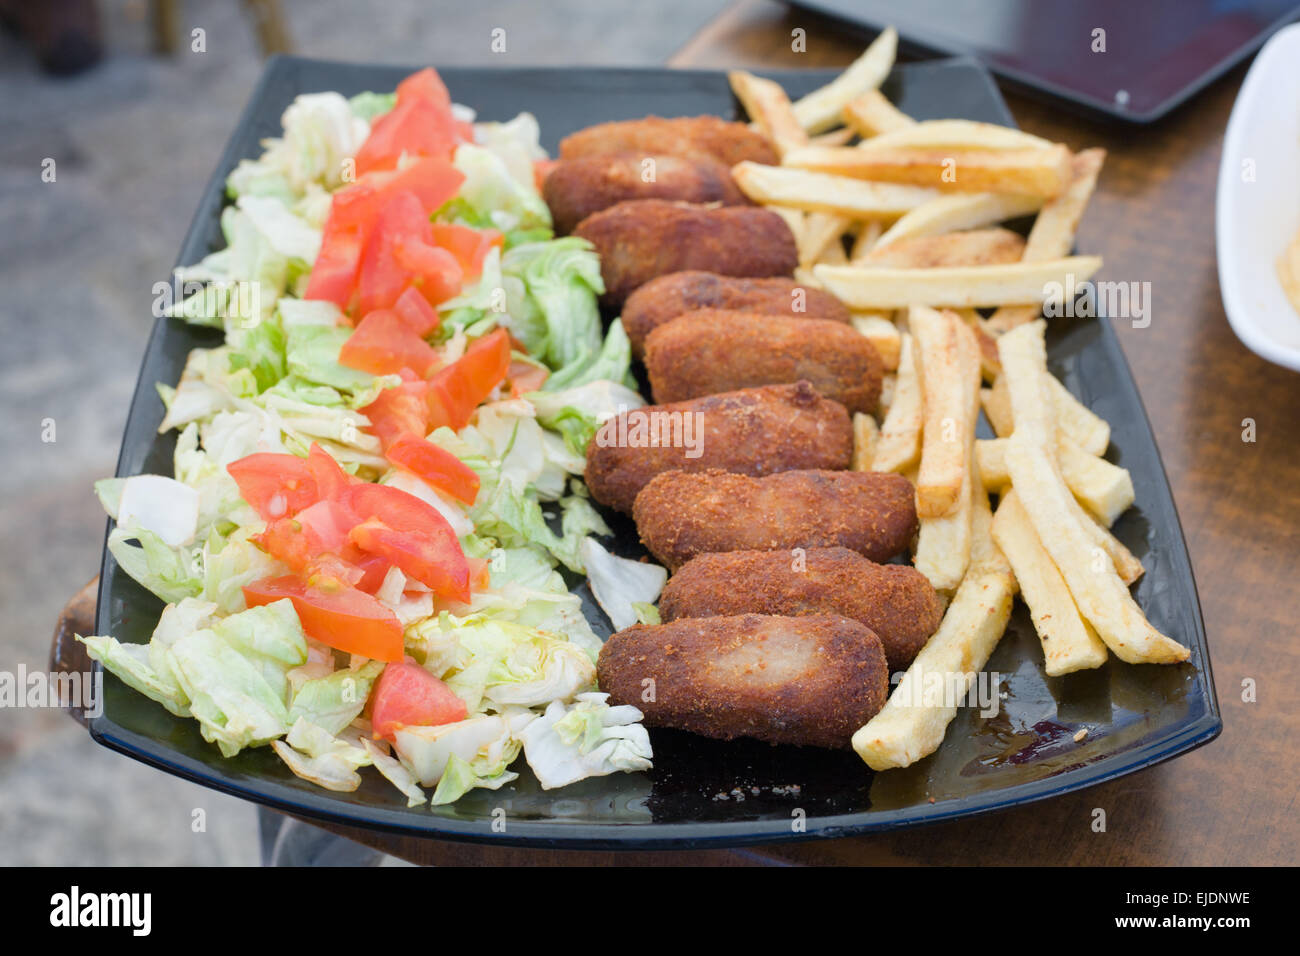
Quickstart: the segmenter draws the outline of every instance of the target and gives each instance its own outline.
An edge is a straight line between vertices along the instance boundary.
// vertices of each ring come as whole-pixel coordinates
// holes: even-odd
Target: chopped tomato
[[[370,133],[356,154],[356,172],[361,175],[373,170],[394,169],[403,155],[449,158],[462,137],[448,103],[444,106],[421,97],[400,97],[391,111],[375,120]]]
[[[362,573],[362,577],[353,585],[359,590],[372,595],[381,587],[392,565],[385,559],[380,556],[365,553],[355,548],[355,556],[352,562]]]
[[[426,337],[440,326],[440,318],[437,311],[417,288],[412,286],[400,295],[393,307],[394,312],[414,333],[422,338]]]
[[[365,242],[366,231],[360,225],[344,225],[335,219],[332,212],[324,228],[320,249],[312,268],[304,295],[304,299],[332,301],[342,309],[347,306],[354,290]]]
[[[398,374],[405,368],[411,369],[415,374],[424,377],[438,363],[438,353],[407,326],[405,322],[389,309],[378,309],[367,314],[341,348],[339,355],[340,364],[377,375]]]
[[[295,513],[318,500],[317,488],[306,460],[290,454],[268,453],[256,453],[228,464],[227,469],[239,488],[241,496],[264,520],[272,521]]]
[[[322,499],[333,499],[338,497],[347,486],[353,482],[353,478],[346,473],[335,459],[317,443],[313,441],[306,460],[309,472],[316,486],[318,497]]]
[[[488,560],[480,558],[467,558],[470,571],[470,585],[472,591],[481,591],[490,587],[490,564]]]
[[[544,367],[528,362],[517,360],[513,360],[510,364],[506,377],[510,385],[510,392],[513,397],[518,397],[526,393],[539,390],[551,373]]]
[[[262,579],[242,588],[247,603],[250,607],[268,604],[286,598],[291,600],[305,633],[316,640],[340,650],[387,662],[401,661],[403,654],[402,628],[395,614],[373,597],[344,583],[327,579],[318,583],[305,583],[293,574],[281,577]]]
[[[413,192],[403,191],[392,196],[380,210],[362,256],[358,282],[357,314],[363,316],[377,309],[386,309],[392,306],[411,281],[410,272],[395,259],[394,249],[399,241],[429,241],[432,235],[427,213]]]
[[[467,603],[470,597],[468,564],[451,527],[442,519],[443,529],[432,533],[391,527],[376,517],[359,523],[350,532],[348,540],[364,551],[383,557],[407,575],[431,588],[436,595]]]
[[[448,414],[453,428],[459,430],[468,423],[474,410],[506,376],[510,363],[510,341],[505,329],[498,329],[471,344],[461,359],[438,371],[430,381],[431,390]]]
[[[431,429],[431,410],[428,383],[422,380],[408,380],[399,385],[381,390],[373,402],[359,410],[370,420],[370,431],[380,439],[385,448],[403,434],[426,435]]]
[[[435,726],[462,721],[468,714],[467,705],[449,689],[446,684],[417,664],[405,661],[389,663],[379,677],[371,697],[371,718],[374,737],[395,741],[395,732],[403,726]]]
[[[502,247],[504,242],[503,234],[496,230],[479,230],[458,224],[432,223],[433,241],[436,245],[450,252],[457,260],[466,277],[473,278],[481,273],[484,260],[492,247]]]
[[[437,305],[455,296],[460,290],[466,274],[455,256],[447,250],[437,247],[417,236],[401,236],[394,241],[392,250],[394,261],[408,276],[413,284],[431,305]]]
[[[481,483],[478,475],[455,456],[441,447],[423,438],[412,435],[406,435],[399,438],[386,449],[385,455],[391,463],[405,469],[466,504],[473,505]]]
[[[410,75],[400,82],[396,90],[397,101],[404,102],[420,99],[425,100],[435,105],[451,109],[451,99],[448,90],[438,74],[431,68],[426,68]]]

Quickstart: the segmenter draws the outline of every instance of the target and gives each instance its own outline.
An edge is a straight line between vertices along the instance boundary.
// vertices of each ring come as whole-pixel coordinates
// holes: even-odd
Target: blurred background
[[[130,397],[151,326],[152,284],[167,277],[199,196],[262,69],[267,49],[333,59],[412,65],[660,65],[725,6],[725,0],[564,0],[466,3],[395,0],[364,4],[349,0],[0,0],[0,272],[0,444],[8,458],[0,474],[0,610],[0,671],[45,669],[53,626],[64,603],[98,572],[106,522],[91,483],[113,473]],[[0,712],[0,864],[183,865],[256,864],[260,859],[254,806],[193,785],[108,752],[58,710],[7,708]],[[495,28],[506,29],[506,53],[488,48]],[[191,825],[195,809],[203,809],[207,829],[196,833]]]

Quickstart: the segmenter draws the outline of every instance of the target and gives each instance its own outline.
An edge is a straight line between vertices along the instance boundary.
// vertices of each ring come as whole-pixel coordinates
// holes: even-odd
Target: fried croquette
[[[556,233],[567,234],[586,217],[625,200],[662,199],[702,203],[720,202],[724,205],[748,205],[748,200],[733,181],[728,167],[708,156],[687,157],[667,155],[645,156],[631,153],[591,156],[559,161],[543,182],[543,196],[550,209]]]
[[[839,615],[821,614],[791,617],[748,615],[691,619],[653,626],[636,625],[610,636],[599,655],[597,680],[613,704],[632,704],[642,711],[646,726],[678,728],[723,741],[747,736],[772,743],[835,748],[849,747],[851,735],[881,709],[889,693],[888,668],[880,640],[867,626]]]
[[[767,137],[744,124],[707,116],[665,118],[652,116],[631,120],[602,123],[577,131],[561,141],[559,155],[564,160],[588,156],[630,152],[645,155],[707,156],[729,167],[746,160],[767,165],[776,165],[780,161],[775,149]]]
[[[656,199],[623,201],[583,219],[572,233],[591,242],[600,257],[605,290],[602,303],[619,307],[635,289],[660,275],[694,269],[745,277],[790,276],[798,262],[795,240],[786,222],[773,211],[753,206],[718,207]]]
[[[630,513],[638,493],[654,476],[668,470],[695,471],[717,469],[759,476],[789,469],[846,469],[852,460],[853,440],[851,420],[845,407],[820,396],[806,381],[792,384],[740,390],[680,403],[629,410],[605,422],[588,444],[585,480],[594,500],[617,510]]]
[[[876,563],[847,548],[837,547],[787,551],[739,551],[700,555],[686,562],[667,582],[658,605],[662,621],[752,613],[794,616],[832,612],[860,622],[879,635],[891,672],[905,670],[938,627],[942,617],[942,602],[924,575],[911,566]]]
[[[884,366],[873,344],[853,327],[835,321],[762,315],[744,311],[707,309],[688,312],[655,329],[646,339],[644,360],[656,402],[671,403],[738,389],[806,380],[823,396],[843,404],[849,412],[874,413],[878,404]]]
[[[789,277],[743,278],[695,270],[689,270],[661,276],[644,284],[629,296],[623,307],[621,318],[635,358],[642,358],[645,338],[656,328],[687,312],[710,308],[747,311],[850,323],[851,313],[839,299],[824,290],[802,285]]]
[[[749,550],[787,550],[795,548],[845,547],[881,563],[907,548],[918,528],[913,485],[903,476],[890,473],[814,470],[790,470],[759,477],[711,470],[702,472],[668,471],[653,477],[636,497],[632,512],[642,543],[672,571],[699,554]]]

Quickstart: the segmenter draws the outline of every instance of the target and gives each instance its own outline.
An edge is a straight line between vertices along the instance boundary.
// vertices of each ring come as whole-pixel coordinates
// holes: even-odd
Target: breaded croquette
[[[585,217],[626,200],[645,199],[663,199],[702,203],[720,202],[724,205],[748,205],[748,200],[732,180],[729,168],[710,156],[686,157],[667,155],[647,156],[629,153],[591,156],[559,161],[543,182],[543,196],[550,209],[556,233],[567,234]]]
[[[728,276],[696,270],[688,270],[658,277],[644,284],[629,296],[623,307],[621,318],[635,358],[642,357],[646,337],[656,328],[686,312],[709,308],[739,310],[801,318],[832,320],[848,324],[852,314],[839,299],[824,290],[804,285],[785,277],[751,278]]]
[[[642,711],[646,726],[679,728],[723,741],[748,736],[772,743],[839,748],[848,746],[852,734],[883,707],[889,691],[888,665],[879,638],[866,626],[839,615],[821,614],[794,617],[750,615],[690,619],[654,626],[634,626],[610,636],[598,658],[598,681],[612,704],[632,704]]]
[[[658,605],[664,623],[684,618],[723,616],[751,613],[797,616],[818,613],[834,613],[858,621],[873,630],[881,640],[891,672],[905,670],[939,625],[943,607],[935,590],[921,573],[909,565],[877,564],[850,549],[835,547],[790,551],[740,551],[700,555],[686,562],[667,582]]]
[[[656,199],[622,201],[581,221],[572,233],[591,242],[599,255],[606,292],[602,299],[607,306],[620,306],[636,288],[661,275],[691,269],[748,277],[789,276],[799,261],[794,238],[785,220],[770,210],[749,206],[716,207]]]
[[[712,470],[702,472],[666,471],[650,480],[635,498],[633,513],[643,545],[672,571],[699,554],[748,550],[774,550],[838,546],[852,549],[875,561],[885,561],[907,548],[918,529],[913,483],[898,474],[850,471],[794,470],[758,477]]]
[[[851,326],[833,321],[762,315],[746,311],[706,309],[688,312],[655,329],[646,339],[644,359],[655,400],[662,403],[679,402],[719,392],[806,380],[823,396],[843,404],[849,412],[874,413],[878,403],[883,372],[881,358],[872,343]]]
[[[853,451],[852,421],[843,406],[822,397],[806,382],[793,384],[741,390],[680,403],[629,410],[607,421],[591,440],[587,448],[586,483],[596,501],[620,511],[631,512],[637,493],[657,474],[669,470],[697,471],[713,468],[759,476],[789,469],[848,469]]]
[[[564,160],[587,156],[629,152],[649,155],[708,156],[729,167],[746,160],[773,166],[780,161],[774,147],[767,137],[745,124],[707,116],[665,118],[652,116],[631,120],[602,123],[575,132],[561,141],[559,155]]]

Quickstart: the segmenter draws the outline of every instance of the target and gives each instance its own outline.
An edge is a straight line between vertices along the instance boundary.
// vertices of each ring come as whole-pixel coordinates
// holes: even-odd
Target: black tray
[[[1053,320],[1049,333],[1049,363],[1068,388],[1112,424],[1111,458],[1131,470],[1138,501],[1113,530],[1147,567],[1135,596],[1155,626],[1191,648],[1191,661],[1181,666],[1126,665],[1114,659],[1098,670],[1056,679],[1043,675],[1040,644],[1022,605],[985,670],[1000,673],[1003,698],[998,716],[984,720],[972,709],[960,709],[939,752],[910,768],[874,775],[855,754],[745,742],[722,743],[670,730],[652,730],[655,770],[587,780],[557,791],[542,791],[520,759],[521,779],[497,791],[473,790],[452,806],[407,809],[404,797],[374,772],[351,795],[325,791],[295,777],[267,747],[225,759],[199,735],[197,722],[179,719],[107,675],[103,713],[89,724],[95,740],[168,772],[287,812],[364,827],[451,839],[553,847],[620,848],[710,847],[855,834],[983,813],[1087,787],[1171,758],[1215,738],[1222,728],[1192,572],[1169,487],[1143,408],[1114,334],[1105,320]],[[549,150],[567,133],[595,122],[647,115],[738,114],[723,73],[678,70],[448,69],[441,72],[454,97],[488,119],[506,119],[525,109],[536,114]],[[278,134],[280,114],[298,92],[390,90],[410,69],[280,57],[271,60],[207,186],[177,262],[191,264],[218,246],[224,177],[239,159],[259,155],[259,139]],[[164,412],[153,383],[176,383],[189,349],[218,345],[219,333],[159,319],[151,335],[128,420],[117,474],[171,473],[174,435],[155,434]],[[1013,121],[986,71],[967,59],[901,66],[883,89],[904,111],[918,118],[960,117],[1009,124]],[[127,641],[147,642],[162,609],[159,601],[125,575],[104,551],[96,631]],[[794,96],[817,87],[833,73],[773,73]],[[618,553],[641,554],[631,522],[611,515]],[[588,616],[602,638],[611,628],[582,585]],[[1080,744],[1072,736],[1083,726],[1090,732]]]

